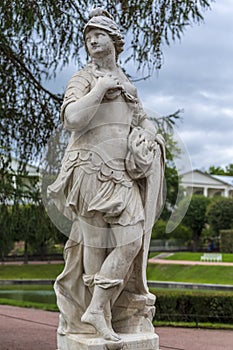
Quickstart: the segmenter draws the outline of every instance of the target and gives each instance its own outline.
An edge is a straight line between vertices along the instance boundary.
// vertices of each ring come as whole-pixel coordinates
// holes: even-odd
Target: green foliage
[[[29,245],[33,254],[38,254],[42,260],[47,252],[48,254],[48,250],[53,243],[57,241],[60,236],[59,232],[54,225],[53,225],[46,212],[42,202],[37,203],[39,204],[22,205],[18,206],[17,205],[13,206],[14,224],[14,228],[15,240],[21,240],[26,241]]]
[[[165,205],[161,214],[161,218],[167,221],[169,218],[171,214],[171,208],[173,208],[176,202],[178,192],[179,180],[177,170],[173,162],[169,161],[165,163],[165,169],[166,189],[166,200]],[[171,156],[171,152],[169,152],[171,158],[172,157],[175,157],[175,152],[173,148],[173,152],[172,156]]]
[[[233,228],[233,199],[231,198],[221,197],[212,201],[208,207],[207,214],[207,216],[208,222],[215,233],[218,234],[220,230]]]
[[[189,242],[191,240],[192,236],[192,232],[190,228],[182,224],[179,224],[169,235],[169,237],[173,237],[172,238],[181,240],[185,242]]]
[[[207,171],[208,174],[219,175],[225,175],[225,171],[222,167],[218,166],[210,166],[208,170]]]
[[[196,292],[190,291],[186,292],[182,291],[166,291],[168,290],[158,291],[152,289],[152,291],[156,296],[156,311],[155,320],[158,321],[162,320],[184,322],[205,322],[220,323],[233,324],[233,294],[229,292]]]
[[[228,175],[233,176],[233,164],[232,163],[226,166],[225,175]]]
[[[16,161],[15,159],[11,159],[11,155],[9,159],[5,150],[1,150],[0,157],[0,204],[11,205],[14,203],[25,203],[38,202],[40,198],[40,191],[39,176],[37,175],[28,174],[27,165],[26,161]],[[16,168],[15,164],[17,164],[17,171]]]
[[[7,205],[3,204],[1,205],[0,206],[0,259],[1,259],[6,255],[10,252],[9,251],[13,248],[13,237],[11,229],[11,216],[10,211]]]
[[[226,253],[233,253],[233,230],[220,230],[220,248],[221,252]]]
[[[42,260],[52,245],[56,242],[63,242],[66,237],[59,232],[57,228],[53,225],[46,212],[42,202],[35,204],[22,204],[16,203],[11,206],[2,205],[0,215],[0,227],[1,231],[0,242],[0,249],[1,257],[4,258],[13,247],[13,241],[25,241],[25,247],[29,249],[31,253],[39,255]],[[27,251],[25,252],[25,258],[27,261]]]
[[[166,226],[166,222],[164,220],[160,219],[155,223],[155,225],[153,227],[151,237],[151,239],[166,239],[165,232]]]
[[[15,191],[13,183],[13,179],[12,174],[10,174],[7,168],[8,168],[8,163],[6,162],[4,162],[3,157],[0,152],[0,203],[3,204],[8,203],[6,202],[12,200],[13,196],[13,195]]]
[[[183,221],[187,226],[191,228],[193,232],[196,232],[199,236],[206,222],[206,209],[210,201],[210,199],[201,195],[193,195],[187,212],[185,216]],[[186,198],[184,198],[184,203],[186,200]]]
[[[228,165],[224,168],[223,168],[219,166],[215,167],[217,166],[210,166],[207,172],[208,174],[221,175],[226,175],[233,176],[233,164],[230,164]]]
[[[182,224],[178,225],[171,233],[167,234],[166,233],[166,228],[167,224],[164,220],[160,219],[155,223],[155,224],[152,230],[152,234],[151,238],[154,239],[163,239],[161,240],[168,239],[173,239],[180,240],[184,242],[186,242],[190,240],[192,236],[192,233],[190,229],[186,226]]]
[[[203,229],[206,223],[206,213],[207,207],[210,201],[210,199],[202,195],[193,195],[190,202],[188,209],[184,218],[182,222],[192,230],[193,236],[194,246],[194,250],[196,250],[198,245],[199,239],[201,235]],[[182,207],[186,205],[186,201],[190,199],[189,198],[188,196],[181,200],[179,209],[182,213]]]

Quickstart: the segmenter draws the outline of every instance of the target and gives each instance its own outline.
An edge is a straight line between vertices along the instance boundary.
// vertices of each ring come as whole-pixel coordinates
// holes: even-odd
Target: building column
[[[203,193],[205,197],[208,197],[208,187],[205,186],[204,189],[204,193]]]

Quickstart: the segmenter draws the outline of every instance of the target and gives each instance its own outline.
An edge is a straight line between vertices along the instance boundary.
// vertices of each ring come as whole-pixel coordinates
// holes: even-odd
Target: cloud
[[[185,109],[182,115],[183,121],[178,128],[178,132],[186,145],[192,161],[195,167],[207,168],[211,165],[225,165],[233,163],[233,71],[232,67],[233,47],[232,43],[233,31],[233,3],[229,0],[224,0],[212,4],[212,11],[206,12],[204,24],[196,25],[187,29],[181,41],[164,48],[164,65],[161,71],[149,80],[137,84],[138,90],[144,105],[164,115],[180,109]]]

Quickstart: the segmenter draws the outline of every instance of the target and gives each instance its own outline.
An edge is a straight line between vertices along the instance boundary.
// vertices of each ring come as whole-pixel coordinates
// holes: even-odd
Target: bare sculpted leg
[[[83,316],[82,316],[81,321],[93,325],[96,329],[103,337],[105,339],[113,341],[119,341],[120,337],[114,332],[110,324],[111,314],[110,302],[117,290],[119,286],[123,281],[128,271],[140,249],[141,245],[141,237],[132,242],[124,245],[118,246],[112,249],[110,253],[106,256],[106,249],[102,248],[92,247],[85,244],[84,251],[84,265],[85,273],[90,274],[96,274],[93,281],[94,287],[92,299],[90,304]],[[141,233],[137,235],[142,237],[142,227],[140,223],[135,225],[134,229]],[[125,231],[125,235],[129,234],[133,227],[125,227],[121,226],[120,229]],[[96,226],[94,234],[98,236],[98,229]],[[97,263],[94,263],[96,258]]]

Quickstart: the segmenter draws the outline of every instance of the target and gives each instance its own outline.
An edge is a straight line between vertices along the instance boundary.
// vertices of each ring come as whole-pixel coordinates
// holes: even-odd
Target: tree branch
[[[31,80],[36,87],[43,91],[51,97],[51,98],[60,103],[62,102],[62,98],[57,95],[50,92],[50,91],[43,87],[43,85],[36,79],[32,73],[26,66],[16,55],[12,49],[7,45],[2,45],[2,48],[1,48],[6,55],[13,64],[15,63],[19,68],[22,75]]]

